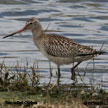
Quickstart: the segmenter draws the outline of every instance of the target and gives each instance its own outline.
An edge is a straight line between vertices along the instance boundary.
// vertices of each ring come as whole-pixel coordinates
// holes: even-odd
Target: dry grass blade
[[[50,23],[49,23],[45,31],[43,32],[47,32],[48,29],[50,25]]]

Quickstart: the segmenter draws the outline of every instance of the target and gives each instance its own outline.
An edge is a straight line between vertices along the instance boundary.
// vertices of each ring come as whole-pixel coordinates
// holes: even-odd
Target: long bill
[[[3,37],[4,38],[10,37],[18,33],[22,32],[26,30],[26,26],[23,27],[23,28],[17,31],[10,34]]]

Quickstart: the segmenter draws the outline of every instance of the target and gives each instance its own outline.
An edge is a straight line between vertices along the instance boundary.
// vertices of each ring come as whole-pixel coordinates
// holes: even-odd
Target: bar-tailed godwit
[[[91,48],[88,46],[81,45],[77,43],[73,40],[62,36],[59,36],[55,34],[48,34],[44,33],[44,30],[43,32],[42,27],[39,21],[34,17],[33,17],[29,19],[28,20],[23,28],[15,32],[4,37],[2,38],[5,38],[13,35],[27,30],[31,30],[33,37],[32,35],[33,39],[33,40],[36,46],[40,49],[44,56],[45,56],[49,59],[48,60],[53,62],[57,65],[58,71],[58,79],[59,79],[61,75],[60,72],[60,66],[66,64],[70,64],[76,62],[76,66],[75,64],[71,69],[72,76],[71,79],[74,80],[75,78],[75,68],[83,61],[85,61],[91,59],[96,56],[101,54],[105,52],[101,51],[96,51],[95,49]]]

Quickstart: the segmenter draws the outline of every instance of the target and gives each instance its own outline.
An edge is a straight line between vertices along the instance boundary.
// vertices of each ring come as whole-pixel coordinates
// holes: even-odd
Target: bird
[[[34,43],[40,50],[44,56],[48,58],[49,61],[53,62],[57,65],[58,73],[58,81],[60,81],[61,74],[60,71],[60,66],[63,65],[73,64],[72,68],[71,69],[71,74],[72,74],[71,78],[74,82],[75,78],[75,68],[79,66],[78,65],[84,61],[86,61],[104,53],[106,52],[99,50],[98,52],[97,50],[92,48],[89,46],[82,45],[76,42],[70,38],[64,37],[66,36],[62,36],[55,34],[51,34],[44,32],[41,25],[39,21],[36,17],[30,17],[26,22],[25,26],[19,30],[3,37],[4,38],[6,38],[14,35],[18,33],[20,33],[24,31],[29,30],[32,32],[32,36]]]

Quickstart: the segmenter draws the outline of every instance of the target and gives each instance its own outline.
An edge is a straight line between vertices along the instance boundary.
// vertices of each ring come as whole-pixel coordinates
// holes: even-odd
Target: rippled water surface
[[[36,65],[38,62],[39,72],[46,77],[42,79],[42,82],[48,82],[49,70],[49,63],[47,60],[41,53],[34,44],[32,40],[32,35],[30,32],[26,32],[22,33],[23,37],[19,34],[9,38],[3,39],[1,38],[4,36],[15,31],[24,26],[25,23],[28,18],[33,17],[33,16],[38,18],[43,28],[43,30],[46,30],[47,26],[50,24],[49,28],[47,33],[53,33],[65,36],[69,38],[71,38],[81,44],[86,45],[92,46],[94,48],[98,50],[100,50],[101,47],[104,42],[103,48],[107,53],[108,47],[108,13],[108,1],[106,0],[9,0],[0,0],[0,60],[1,64],[4,60],[8,66],[12,66],[16,65],[17,61],[21,64],[22,68],[27,61],[29,62],[29,66],[32,66],[35,61]],[[93,60],[86,61],[81,64],[77,70],[76,69],[77,75],[79,72],[82,76],[86,71],[86,76],[81,78],[88,84],[92,83],[97,85],[101,85],[103,88],[107,89],[108,85],[107,86],[108,80],[108,53],[105,54],[97,57],[94,61],[93,63]],[[68,83],[72,82],[70,78],[71,72],[70,74],[70,69],[72,65],[67,65],[69,66],[63,66],[61,67],[62,75],[62,79],[61,79],[63,83]],[[57,70],[55,64],[51,63],[51,67],[53,68],[53,74],[55,75]],[[78,76],[77,78],[79,83],[82,83],[80,77]],[[52,80],[52,82],[56,80],[55,76]]]

